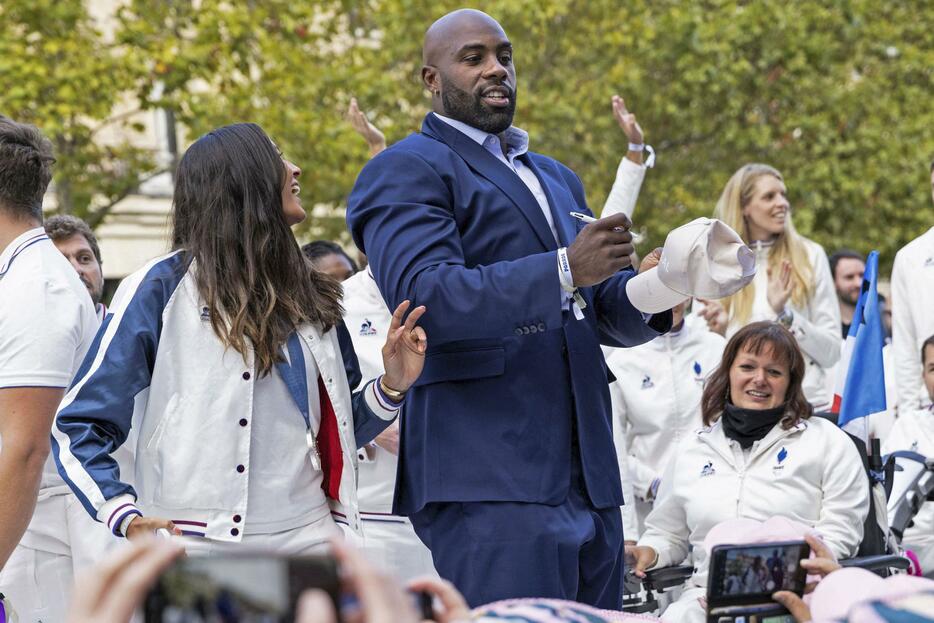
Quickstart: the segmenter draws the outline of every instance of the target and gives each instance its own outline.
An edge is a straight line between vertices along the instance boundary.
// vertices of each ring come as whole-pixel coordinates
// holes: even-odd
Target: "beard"
[[[95,308],[99,305],[102,299],[103,291],[103,283],[98,286],[90,282],[82,277],[82,281],[87,289]]]
[[[441,79],[442,89],[442,103],[445,115],[491,134],[500,134],[512,125],[516,104],[516,90],[510,90],[509,104],[505,108],[499,109],[491,109],[484,104],[480,96],[457,88],[442,75]]]

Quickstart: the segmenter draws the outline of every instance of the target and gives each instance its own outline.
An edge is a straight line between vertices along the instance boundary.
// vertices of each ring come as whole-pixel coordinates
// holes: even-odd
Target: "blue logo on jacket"
[[[363,323],[361,324],[360,333],[358,333],[362,336],[369,336],[377,334],[377,330],[372,326],[372,322],[365,318]]]
[[[700,476],[703,477],[714,475],[716,473],[713,467],[712,461],[703,466]]]
[[[641,387],[643,390],[648,389],[654,387],[654,384],[649,376],[650,375],[645,375],[642,381],[642,383]]]

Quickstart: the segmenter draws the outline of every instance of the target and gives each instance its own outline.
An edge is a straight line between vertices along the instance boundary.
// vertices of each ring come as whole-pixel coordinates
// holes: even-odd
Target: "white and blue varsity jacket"
[[[119,536],[121,523],[132,513],[169,518],[187,534],[225,541],[240,541],[246,520],[250,449],[250,430],[237,423],[243,418],[251,419],[253,388],[256,377],[252,353],[246,357],[222,344],[213,331],[184,252],[175,252],[152,261],[122,281],[106,317],[57,414],[52,431],[52,450],[59,472],[91,515]],[[313,355],[320,377],[307,380],[318,385],[321,397],[321,420],[318,441],[324,475],[324,488],[334,519],[358,530],[360,524],[356,493],[356,449],[373,439],[396,417],[399,408],[386,400],[373,381],[351,396],[351,388],[361,380],[350,339],[342,324],[323,334],[310,324],[296,330]],[[131,425],[137,429],[134,487],[121,480],[119,467],[110,455],[126,441]]]

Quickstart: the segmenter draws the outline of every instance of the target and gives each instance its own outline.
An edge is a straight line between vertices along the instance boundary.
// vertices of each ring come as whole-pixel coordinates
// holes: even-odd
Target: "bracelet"
[[[559,279],[561,287],[566,293],[574,293],[576,289],[573,284],[573,277],[571,272],[567,255],[567,247],[562,247],[557,250],[557,258],[559,273]]]
[[[786,308],[777,316],[776,321],[789,330],[792,325],[794,318],[793,312]]]
[[[382,374],[379,378],[379,388],[393,403],[400,403],[404,400],[406,392],[392,389],[387,386],[384,380],[384,376]]]
[[[641,143],[633,143],[629,142],[628,145],[628,151],[637,152],[643,152],[645,149],[645,145]]]

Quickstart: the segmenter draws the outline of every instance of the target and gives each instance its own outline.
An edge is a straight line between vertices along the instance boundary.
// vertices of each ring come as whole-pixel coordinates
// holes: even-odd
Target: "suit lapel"
[[[568,191],[561,184],[552,184],[552,178],[544,173],[543,168],[532,158],[531,154],[527,153],[520,157],[525,165],[529,166],[539,180],[546,196],[561,244],[566,247],[573,241],[576,234],[576,228],[567,210],[576,205]]]
[[[558,246],[536,199],[517,174],[469,137],[435,117],[430,112],[423,122],[422,133],[445,143],[461,156],[469,166],[482,176],[497,186],[515,204],[526,219],[546,249],[555,250]]]

